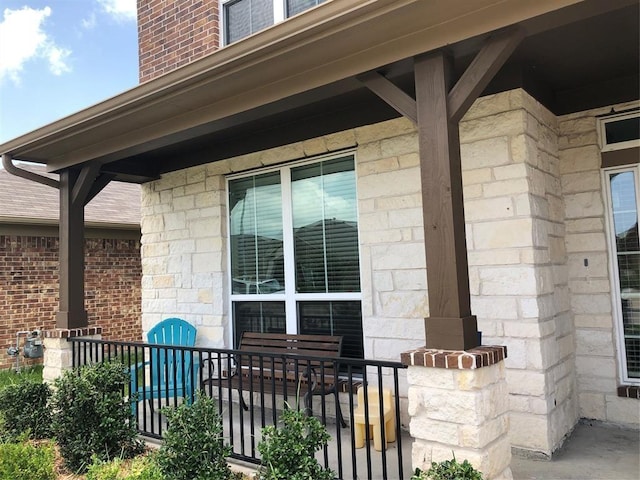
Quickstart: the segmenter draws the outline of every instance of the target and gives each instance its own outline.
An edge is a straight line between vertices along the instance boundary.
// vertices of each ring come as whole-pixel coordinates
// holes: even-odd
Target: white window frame
[[[640,138],[623,142],[608,144],[606,141],[606,133],[605,129],[607,124],[630,118],[639,117],[640,115],[640,111],[635,111],[633,112],[625,112],[604,117],[598,120],[598,134],[600,147],[602,152],[603,152],[636,147],[640,147]]]
[[[231,214],[227,211],[227,268],[227,286],[229,294],[227,296],[230,328],[227,333],[227,345],[233,346],[235,330],[235,324],[233,316],[233,301],[279,301],[285,303],[286,326],[286,334],[296,334],[298,326],[297,311],[297,303],[305,301],[358,301],[362,304],[362,253],[360,247],[358,251],[359,271],[361,283],[359,292],[300,293],[295,292],[295,269],[294,246],[289,235],[283,234],[283,245],[285,264],[285,293],[253,294],[233,294],[231,258]],[[356,153],[354,149],[350,149],[333,154],[319,156],[314,158],[291,162],[272,167],[262,168],[226,176],[226,198],[229,198],[229,182],[235,179],[279,171],[281,175],[281,184],[283,223],[283,232],[292,231],[293,227],[291,184],[291,170],[296,167],[349,156],[353,157],[356,195],[357,200],[357,164]],[[356,218],[360,219],[358,202],[356,200]],[[360,224],[358,220],[358,238],[360,238]],[[362,318],[363,330],[364,336],[364,318]]]
[[[613,209],[609,176],[614,173],[633,172],[636,186],[636,202],[640,207],[640,164],[618,167],[614,167],[602,169],[602,184],[605,200],[606,211],[605,215],[608,244],[609,270],[610,276],[614,335],[616,339],[616,348],[619,378],[624,385],[640,385],[640,378],[633,378],[628,375],[623,321],[621,292],[615,233],[613,218]]]
[[[225,5],[238,0],[219,0],[220,36],[220,43],[222,47],[228,45],[226,38],[226,18]],[[274,20],[273,26],[287,19],[286,15],[285,0],[272,0],[273,4]]]

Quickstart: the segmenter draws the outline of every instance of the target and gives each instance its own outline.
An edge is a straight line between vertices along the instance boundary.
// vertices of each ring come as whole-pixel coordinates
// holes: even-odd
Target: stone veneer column
[[[412,451],[412,467],[427,470],[432,463],[451,459],[453,455],[460,462],[466,459],[478,470],[482,472],[485,479],[511,479],[511,447],[508,439],[509,421],[509,395],[505,377],[506,346],[481,346],[467,351],[448,351],[429,349],[419,349],[401,354],[402,362],[408,366],[407,378],[409,386],[408,397],[410,421],[410,432],[414,440]]]
[[[43,332],[44,339],[43,380],[45,382],[50,383],[61,375],[66,370],[72,368],[73,364],[73,353],[72,349],[73,345],[68,339],[78,337],[83,337],[91,339],[101,339],[102,327],[87,327],[75,329],[60,329],[48,330]]]

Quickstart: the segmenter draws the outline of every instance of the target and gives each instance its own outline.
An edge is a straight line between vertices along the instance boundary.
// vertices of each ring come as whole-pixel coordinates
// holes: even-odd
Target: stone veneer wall
[[[514,447],[547,456],[557,449],[578,418],[574,363],[574,334],[570,308],[564,240],[564,217],[559,174],[557,123],[556,117],[521,89],[478,99],[462,121],[460,127],[472,308],[483,334],[483,344],[506,344],[510,355],[505,361],[510,397],[511,442]]]
[[[563,195],[565,202],[566,240],[569,270],[569,283],[576,333],[576,365],[579,396],[580,417],[638,427],[640,423],[638,400],[618,397],[617,392],[619,381],[616,333],[613,319],[606,221],[605,193],[602,188],[601,157],[597,134],[597,116],[612,112],[610,107],[567,115],[559,118],[560,136],[560,167]],[[638,101],[630,104],[614,106],[616,111],[639,107]]]
[[[460,125],[473,313],[477,315],[485,344],[506,344],[510,352],[506,362],[510,399],[512,445],[519,448],[548,455],[557,448],[578,420],[574,343],[575,337],[571,313],[558,144],[558,120],[521,89],[478,99]],[[143,187],[143,331],[166,316],[179,315],[199,327],[199,344],[223,346],[230,337],[228,307],[225,175],[350,148],[356,151],[365,357],[398,360],[400,353],[424,345],[423,317],[428,316],[419,162],[416,129],[407,119],[397,119],[168,174]],[[401,378],[401,390],[406,391],[406,380]]]

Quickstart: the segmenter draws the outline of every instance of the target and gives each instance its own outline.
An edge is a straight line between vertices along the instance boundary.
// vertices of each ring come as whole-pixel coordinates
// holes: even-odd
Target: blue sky
[[[70,114],[138,85],[138,69],[136,0],[0,0],[0,144]]]

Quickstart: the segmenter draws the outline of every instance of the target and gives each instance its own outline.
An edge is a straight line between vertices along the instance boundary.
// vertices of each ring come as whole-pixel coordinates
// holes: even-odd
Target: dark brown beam
[[[524,37],[524,31],[516,26],[496,33],[487,39],[480,51],[448,94],[450,120],[454,122],[460,121],[464,115],[500,69]]]
[[[60,284],[59,295],[59,310],[56,316],[56,327],[64,329],[80,328],[88,326],[87,313],[84,307],[84,203],[73,203],[73,192],[78,179],[78,172],[71,170],[65,170],[60,173],[60,205],[59,260],[60,264],[59,279]]]
[[[93,185],[95,180],[99,173],[100,169],[100,165],[97,163],[88,163],[83,165],[83,166],[73,188],[72,199],[74,205],[81,204],[84,206],[87,203],[86,198]]]
[[[426,339],[427,348],[466,350],[478,345],[477,323],[475,317],[471,315],[462,185],[459,134],[457,121],[451,121],[448,96],[452,82],[452,62],[442,51],[415,57],[415,76],[417,105],[419,149],[421,166],[422,200],[423,207],[429,305],[430,317],[425,319]]]
[[[357,79],[363,83],[368,88],[401,114],[411,120],[414,124],[418,124],[416,101],[402,90],[386,78],[377,72],[373,71],[358,75]]]

